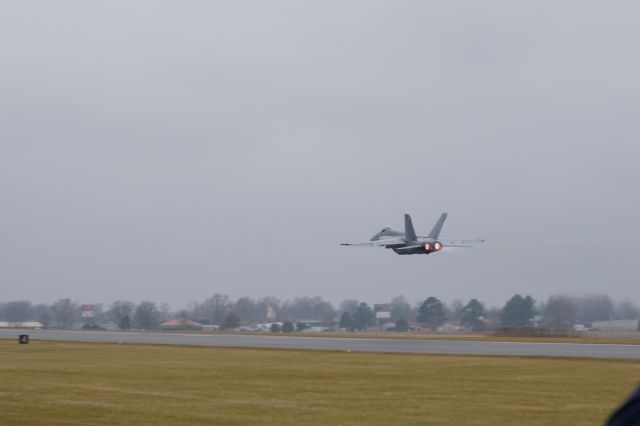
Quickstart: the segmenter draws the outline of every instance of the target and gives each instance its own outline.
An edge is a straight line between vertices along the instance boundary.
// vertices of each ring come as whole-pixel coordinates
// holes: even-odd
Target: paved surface
[[[158,344],[269,348],[388,352],[403,353],[486,355],[539,356],[612,358],[640,359],[640,345],[598,344],[505,342],[440,340],[380,339],[357,338],[306,337],[239,335],[221,335],[162,333],[87,331],[36,330],[0,330],[0,339],[13,339],[17,340],[19,334],[29,334],[32,341],[43,340]]]

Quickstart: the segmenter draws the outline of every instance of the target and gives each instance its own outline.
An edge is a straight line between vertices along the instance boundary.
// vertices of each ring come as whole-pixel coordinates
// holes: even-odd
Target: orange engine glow
[[[431,244],[430,243],[426,243],[424,246],[424,247],[427,252],[431,250],[432,248]]]
[[[442,243],[438,242],[435,242],[434,247],[436,251],[440,251],[443,247]]]

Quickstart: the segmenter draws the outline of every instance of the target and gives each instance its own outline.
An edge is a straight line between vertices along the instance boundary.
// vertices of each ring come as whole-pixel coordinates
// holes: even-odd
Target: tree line
[[[81,316],[80,305],[67,297],[50,304],[33,304],[25,299],[0,303],[0,321],[19,323],[30,321],[39,321],[46,327],[54,325],[66,329],[77,323],[88,323],[96,325],[111,323],[122,329],[156,329],[161,322],[178,317],[228,328],[235,328],[242,324],[274,322],[287,323],[285,329],[301,330],[305,322],[319,322],[350,330],[364,330],[379,325],[373,307],[366,302],[354,299],[343,300],[337,307],[319,297],[300,297],[283,301],[274,297],[251,298],[243,296],[234,301],[227,295],[217,293],[208,298],[190,303],[185,309],[173,310],[165,303],[159,304],[149,301],[135,303],[121,299],[108,305],[94,304],[95,317],[88,319]],[[530,296],[516,294],[501,307],[488,307],[475,297],[466,303],[458,299],[448,304],[433,295],[416,304],[410,304],[404,296],[396,296],[387,305],[390,318],[384,321],[393,322],[395,331],[407,331],[411,324],[418,324],[424,328],[435,330],[447,323],[458,325],[473,331],[481,331],[502,328],[520,328],[536,326],[554,330],[568,330],[578,323],[589,327],[595,321],[618,319],[639,319],[640,308],[630,301],[614,302],[608,295],[591,295],[583,296],[553,295],[544,301],[536,301]]]

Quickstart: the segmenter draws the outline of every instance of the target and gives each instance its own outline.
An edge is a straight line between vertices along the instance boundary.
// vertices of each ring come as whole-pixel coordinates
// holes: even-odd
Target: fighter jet
[[[441,251],[444,247],[472,247],[485,241],[481,239],[471,240],[447,240],[439,238],[440,233],[448,214],[443,212],[427,236],[420,236],[416,234],[409,214],[405,214],[405,228],[404,232],[400,230],[389,227],[385,227],[379,232],[374,235],[368,242],[356,243],[342,243],[343,246],[374,246],[387,248],[392,250],[399,255],[428,254]]]

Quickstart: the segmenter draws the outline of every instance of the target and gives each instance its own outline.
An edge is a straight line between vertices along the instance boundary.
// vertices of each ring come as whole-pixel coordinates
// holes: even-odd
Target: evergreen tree
[[[270,326],[270,331],[276,333],[281,331],[281,326],[277,323],[272,323],[271,328]]]
[[[281,331],[284,333],[292,333],[294,330],[294,325],[292,321],[284,321],[282,326]]]
[[[365,303],[363,302],[359,304],[353,317],[353,328],[357,330],[364,330],[368,328],[374,324],[375,317],[372,309]]]
[[[127,315],[123,317],[118,325],[121,330],[128,330],[131,328],[131,324],[130,317]]]
[[[446,320],[446,316],[443,304],[437,297],[430,297],[419,307],[418,321],[425,324],[434,331],[437,327],[443,324]]]
[[[508,328],[519,328],[531,326],[532,320],[535,315],[535,311],[534,307],[535,303],[534,299],[528,295],[524,297],[516,293],[505,305],[502,311],[501,320],[502,326]]]
[[[346,312],[343,312],[340,319],[339,326],[341,328],[351,329],[353,326],[353,320],[349,312],[344,311]]]
[[[395,323],[395,331],[400,332],[404,332],[408,331],[409,327],[408,321],[405,319],[398,319]]]
[[[483,318],[485,315],[485,309],[483,304],[476,299],[472,299],[462,310],[461,323],[466,326],[471,327],[472,331],[477,332],[484,330],[484,325]]]

